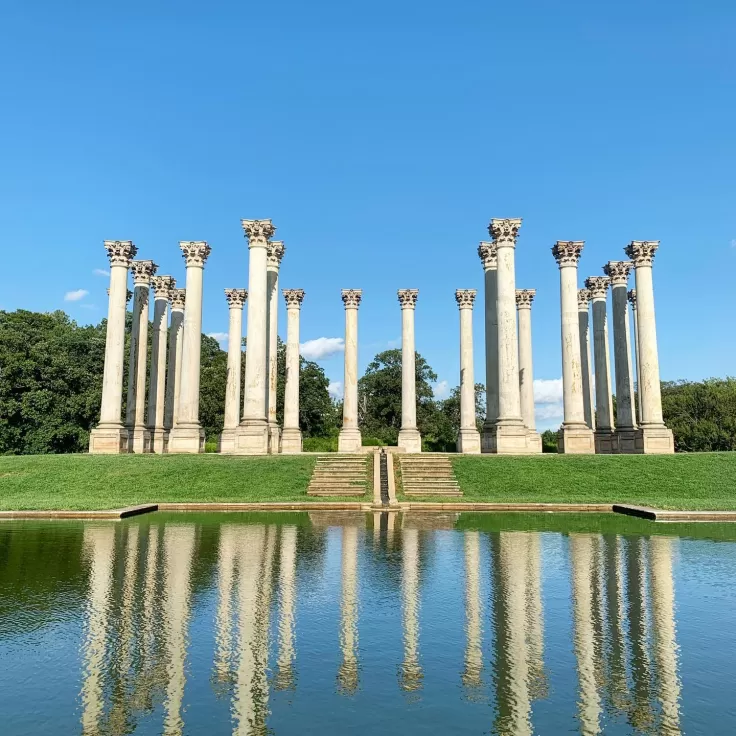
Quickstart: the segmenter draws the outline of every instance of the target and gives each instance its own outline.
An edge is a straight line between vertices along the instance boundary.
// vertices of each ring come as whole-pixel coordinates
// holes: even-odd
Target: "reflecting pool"
[[[5,734],[302,734],[306,733],[467,734],[730,734],[736,732],[736,607],[736,525],[663,525],[616,516],[344,513],[315,512],[286,514],[156,514],[120,522],[0,521],[0,733]]]

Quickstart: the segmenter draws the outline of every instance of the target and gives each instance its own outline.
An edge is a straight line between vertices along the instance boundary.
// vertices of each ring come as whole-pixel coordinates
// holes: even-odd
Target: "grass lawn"
[[[51,509],[92,510],[117,508],[147,502],[230,502],[356,500],[363,499],[313,499],[305,494],[316,460],[315,456],[251,457],[211,455],[148,455],[94,456],[70,455],[10,456],[0,457],[0,510],[44,510]]]

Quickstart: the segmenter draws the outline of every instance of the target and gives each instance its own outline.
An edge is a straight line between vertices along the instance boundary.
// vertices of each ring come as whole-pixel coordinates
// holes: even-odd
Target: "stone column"
[[[270,241],[267,247],[267,291],[268,295],[267,320],[268,343],[267,348],[268,383],[267,411],[269,434],[269,453],[278,454],[280,445],[280,429],[277,419],[277,359],[278,337],[278,283],[280,263],[285,252],[285,247],[283,241]]]
[[[302,436],[299,424],[299,414],[300,402],[299,398],[300,364],[300,312],[305,293],[302,289],[282,290],[287,307],[286,377],[285,382],[283,432],[281,434],[281,452],[285,454],[297,454],[302,452]]]
[[[128,432],[128,452],[143,453],[151,451],[151,435],[145,423],[145,389],[147,369],[148,342],[149,290],[151,281],[158,267],[151,259],[141,261],[133,261],[131,265],[134,283],[134,302],[129,359],[126,425]]]
[[[268,241],[276,231],[270,219],[260,220],[242,220],[242,226],[249,245],[249,295],[246,333],[247,337],[243,418],[236,433],[235,454],[267,454],[269,437],[267,400],[268,394],[268,279],[267,273]]]
[[[176,285],[175,279],[170,276],[155,276],[152,281],[155,295],[154,304],[153,336],[151,354],[151,366],[149,382],[148,417],[148,429],[151,436],[151,448],[154,453],[161,454],[165,452],[168,444],[168,440],[164,425],[167,345],[168,309],[172,294]]]
[[[608,277],[588,277],[584,283],[592,296],[593,336],[595,376],[595,407],[596,411],[595,452],[601,454],[611,454],[616,452],[616,437],[614,432],[610,366],[610,357],[607,318],[607,293],[610,282]]]
[[[492,452],[493,429],[498,417],[498,322],[496,301],[497,297],[497,251],[495,242],[483,241],[478,248],[478,253],[484,268],[484,308],[486,372],[486,417],[484,422],[481,440],[482,453]]]
[[[633,264],[625,261],[610,261],[603,268],[604,273],[611,279],[613,325],[616,398],[616,432],[618,453],[631,453],[635,451],[636,435],[636,423],[634,414],[632,365],[630,331],[628,313],[627,287],[628,277]]]
[[[459,309],[460,319],[460,424],[457,442],[457,451],[466,454],[479,454],[481,450],[479,433],[476,426],[473,336],[473,327],[472,322],[474,301],[477,293],[475,289],[456,290],[455,295]]]
[[[128,270],[138,250],[131,241],[117,241],[109,240],[104,242],[110,264],[110,281],[102,394],[100,416],[100,421],[90,434],[89,452],[93,454],[117,454],[127,452],[128,439],[126,430],[121,421],[121,405],[122,399]]]
[[[219,452],[224,453],[232,453],[235,446],[235,434],[240,421],[241,364],[242,356],[242,320],[243,310],[247,297],[247,291],[243,289],[225,289],[224,291],[229,307],[228,357],[227,362],[227,375],[224,418],[223,431],[219,439]]]
[[[666,454],[674,452],[674,442],[672,433],[664,424],[662,410],[660,377],[656,331],[652,271],[653,259],[660,241],[633,241],[626,249],[627,255],[633,260],[635,268],[638,329],[638,350],[640,370],[639,381],[639,390],[642,409],[642,419],[637,441],[637,451],[646,454]]]
[[[421,453],[421,437],[416,425],[416,389],[415,340],[414,317],[418,293],[418,289],[402,289],[397,292],[402,312],[402,422],[398,437],[398,447],[406,453]]]
[[[519,377],[521,412],[523,422],[527,429],[527,438],[529,452],[542,452],[541,435],[535,430],[535,407],[534,402],[533,379],[532,341],[531,324],[531,308],[536,291],[531,289],[516,290],[516,299],[518,318],[519,348]]]
[[[166,433],[166,442],[167,448],[170,431],[174,425],[178,407],[178,393],[180,382],[182,351],[182,342],[186,294],[186,289],[176,289],[172,291],[171,308],[171,321],[169,329],[169,343],[164,422]]]
[[[636,368],[636,387],[637,401],[635,401],[636,417],[638,424],[641,424],[641,396],[639,383],[640,379],[639,349],[638,322],[636,294],[636,289],[628,290],[628,299],[632,308],[634,335],[634,361]]]
[[[187,304],[184,321],[182,355],[180,381],[178,391],[178,409],[176,413],[174,426],[170,433],[169,452],[194,454],[203,452],[205,436],[199,420],[201,345],[203,274],[204,265],[211,251],[210,246],[204,241],[181,241],[180,245],[186,264],[186,294]]]
[[[343,425],[338,436],[338,451],[342,453],[353,453],[361,451],[362,439],[358,425],[358,308],[362,299],[362,289],[342,289],[342,299],[345,306],[345,318],[346,322],[345,333],[344,372]]]
[[[558,241],[551,250],[560,269],[561,299],[561,323],[564,420],[558,438],[558,451],[567,454],[591,454],[595,452],[593,432],[585,423],[580,348],[580,341],[577,302],[577,266],[584,245],[584,241]]]
[[[592,372],[591,366],[589,320],[589,307],[591,295],[588,289],[578,289],[578,314],[580,338],[581,364],[581,369],[583,385],[583,393],[585,424],[595,431],[595,421]]]

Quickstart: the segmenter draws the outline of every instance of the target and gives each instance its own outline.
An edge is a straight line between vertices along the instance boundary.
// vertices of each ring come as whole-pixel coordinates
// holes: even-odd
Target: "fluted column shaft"
[[[583,395],[585,422],[588,427],[595,430],[595,415],[594,410],[593,387],[590,353],[589,310],[590,292],[586,289],[579,289],[578,294],[578,309],[581,361],[581,369],[583,388]]]
[[[532,334],[531,327],[531,312],[532,302],[535,295],[535,290],[517,290],[516,294],[518,314],[519,346],[519,375],[521,410],[522,419],[525,426],[531,431],[535,431],[535,416],[533,382]]]
[[[300,314],[301,306],[304,296],[304,291],[300,289],[284,290],[287,309],[286,376],[285,381],[283,429],[281,439],[281,453],[296,453],[301,452],[301,433],[299,423],[300,393]]]
[[[169,304],[176,280],[169,276],[159,276],[153,278],[153,285],[155,297],[154,304],[153,336],[151,354],[151,366],[149,384],[148,417],[148,427],[152,435],[151,447],[154,453],[163,453],[166,448],[164,433],[165,394],[166,378],[168,313]]]
[[[477,291],[472,290],[457,290],[455,294],[459,309],[460,323],[460,425],[457,444],[458,452],[476,454],[481,452],[480,435],[476,426],[473,333],[473,306]]]
[[[642,416],[642,404],[641,391],[640,368],[639,336],[636,291],[634,288],[628,292],[628,298],[632,308],[634,336],[633,345],[634,343],[634,361],[636,368],[636,391],[638,395],[638,399],[636,402],[636,418],[638,423],[641,424]]]
[[[414,289],[403,289],[398,291],[398,295],[402,313],[402,423],[397,444],[407,452],[421,452],[421,438],[417,429],[416,418],[416,359],[414,319],[418,290]]]
[[[484,424],[484,435],[494,425],[498,417],[498,335],[497,294],[497,253],[495,243],[485,241],[480,243],[478,251],[484,270],[484,308],[486,371],[486,416]]]
[[[172,292],[171,317],[169,331],[168,365],[166,387],[164,426],[166,430],[171,430],[175,424],[178,405],[178,399],[181,371],[184,316],[186,289],[177,289]]]
[[[342,298],[345,308],[344,372],[343,424],[338,440],[338,448],[340,452],[356,452],[360,450],[362,440],[358,426],[358,308],[362,299],[362,289],[343,289]]]
[[[240,407],[242,344],[242,322],[243,310],[247,295],[246,289],[226,289],[225,293],[229,306],[229,319],[227,373],[224,420],[224,430],[233,430],[239,425],[240,417]]]
[[[267,414],[269,429],[269,453],[279,453],[280,431],[277,420],[277,389],[278,361],[277,357],[278,339],[278,306],[279,300],[278,291],[279,271],[285,248],[282,241],[273,241],[268,243],[267,254],[267,292],[268,296],[267,321],[268,342],[267,351],[268,384],[267,389]]]

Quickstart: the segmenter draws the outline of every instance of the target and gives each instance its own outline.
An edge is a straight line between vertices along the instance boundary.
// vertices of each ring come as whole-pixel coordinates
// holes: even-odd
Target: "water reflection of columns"
[[[608,642],[606,683],[609,703],[620,712],[628,710],[626,637],[624,629],[626,614],[624,602],[624,591],[621,548],[618,536],[607,535],[603,536],[604,555],[606,612],[607,612],[607,638]]]
[[[403,552],[402,557],[402,583],[404,642],[404,660],[401,666],[399,678],[400,687],[405,691],[412,692],[422,689],[423,674],[419,661],[419,558],[418,529],[404,529],[402,535]]]
[[[296,526],[284,526],[281,531],[280,563],[279,580],[279,592],[278,657],[277,662],[278,666],[275,682],[276,687],[281,690],[294,688],[295,632],[296,568],[297,530]]]
[[[81,691],[82,711],[82,734],[98,734],[104,707],[103,690],[103,667],[105,663],[105,655],[109,613],[110,596],[112,585],[112,567],[114,552],[115,528],[112,524],[98,525],[89,524],[84,527],[83,549],[89,565],[89,588],[87,608],[87,627],[84,646],[83,682]]]
[[[121,676],[124,680],[128,675],[131,664],[132,650],[132,638],[134,633],[133,618],[133,609],[136,597],[136,585],[138,577],[138,555],[139,529],[137,525],[127,526],[127,538],[121,611],[120,612],[120,639],[119,643],[120,655],[117,664]]]
[[[342,654],[342,663],[338,672],[338,688],[344,694],[353,694],[358,687],[358,657],[357,653],[358,641],[357,623],[358,619],[357,560],[357,543],[358,531],[357,527],[342,527],[342,585],[340,635],[340,643]]]
[[[462,677],[463,684],[470,688],[477,688],[482,685],[483,655],[482,649],[483,619],[483,608],[480,585],[480,534],[475,531],[467,531],[464,535],[465,568],[466,636],[465,667]]]
[[[216,646],[213,675],[217,683],[227,683],[231,680],[232,656],[232,628],[233,622],[232,603],[235,579],[235,565],[239,536],[239,528],[235,525],[222,525],[220,532],[218,560],[218,602],[215,623],[215,634]]]
[[[541,559],[541,535],[537,533],[527,533],[526,538],[527,543],[526,590],[527,617],[526,630],[529,685],[531,699],[545,698],[549,692],[544,664],[544,616],[542,598]]]

